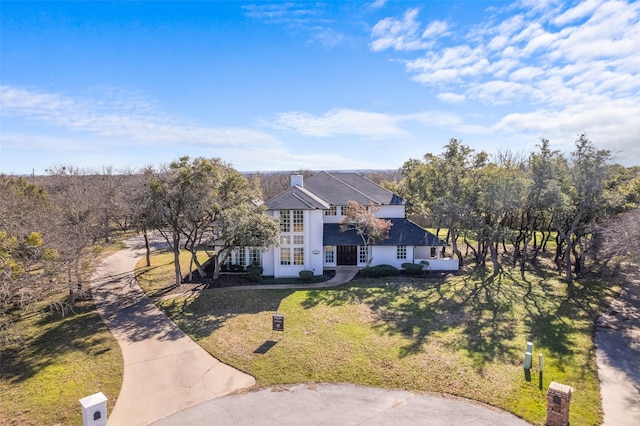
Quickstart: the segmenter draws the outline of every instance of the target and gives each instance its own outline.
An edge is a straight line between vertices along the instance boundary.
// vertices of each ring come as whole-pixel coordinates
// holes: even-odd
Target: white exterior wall
[[[379,218],[391,219],[394,218],[405,218],[405,206],[401,205],[387,205],[385,206],[380,206],[378,210],[375,212],[375,216]],[[337,223],[345,216],[341,214],[341,206],[337,206],[337,214],[333,216],[323,214],[324,223]]]
[[[414,250],[418,248],[411,246],[407,246],[407,259],[397,259],[397,246],[373,246],[373,260],[372,265],[388,264],[401,269],[401,265],[404,263],[420,263],[420,261],[425,260],[429,262],[429,270],[436,271],[457,271],[459,267],[457,258],[442,258],[436,257],[418,258],[414,257]],[[435,253],[439,253],[439,246]],[[430,251],[430,247],[426,248]]]
[[[407,259],[397,259],[397,246],[373,246],[373,257],[372,266],[378,265],[385,264],[391,265],[400,269],[402,264],[408,262],[413,262],[413,246],[407,246]]]
[[[435,271],[457,271],[459,268],[459,263],[457,258],[426,258],[424,259],[416,259],[413,263],[420,263],[420,261],[424,260],[429,262],[428,270]]]
[[[304,210],[304,265],[280,265],[280,247],[273,247],[263,254],[263,270],[265,275],[272,275],[277,278],[292,277],[298,277],[299,272],[303,270],[312,270],[317,276],[323,273],[323,210]],[[273,212],[275,217],[279,217],[279,213]]]
[[[381,207],[375,212],[375,216],[379,218],[389,219],[396,218],[405,218],[405,205],[386,205]]]
[[[323,258],[324,254],[323,247],[323,224],[324,216],[322,210],[313,210],[308,212],[308,216],[305,216],[305,221],[308,217],[308,227],[306,222],[305,225],[305,229],[306,233],[305,238],[307,242],[305,249],[305,269],[312,270],[315,275],[321,275],[323,272]]]

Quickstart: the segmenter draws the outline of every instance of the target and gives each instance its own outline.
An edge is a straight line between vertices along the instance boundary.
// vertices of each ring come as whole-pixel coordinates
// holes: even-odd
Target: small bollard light
[[[526,370],[530,370],[532,365],[532,356],[531,352],[527,352],[525,353],[524,368]]]
[[[543,372],[543,356],[540,352],[539,357],[539,372]]]

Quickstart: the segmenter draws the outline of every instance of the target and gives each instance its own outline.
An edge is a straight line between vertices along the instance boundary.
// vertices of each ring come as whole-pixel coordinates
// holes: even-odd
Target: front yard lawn
[[[508,272],[492,277],[468,270],[465,274],[428,278],[399,277],[355,281],[336,288],[317,290],[271,290],[213,291],[190,297],[158,301],[159,305],[181,328],[218,359],[255,376],[260,386],[306,382],[347,382],[372,386],[449,394],[477,400],[509,411],[535,424],[543,424],[546,416],[546,390],[552,380],[575,388],[571,408],[571,424],[599,425],[602,417],[593,336],[593,320],[613,291],[595,282],[578,282],[578,294],[573,300],[566,297],[566,285],[553,273],[526,276],[524,281],[517,273]],[[522,367],[527,341],[534,342],[534,364],[529,378]],[[285,333],[272,331],[272,314],[277,312],[285,315]],[[537,361],[539,352],[544,355],[544,371],[540,387]]]

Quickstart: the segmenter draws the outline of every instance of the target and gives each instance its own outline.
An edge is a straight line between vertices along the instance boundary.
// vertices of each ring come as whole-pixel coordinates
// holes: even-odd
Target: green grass
[[[425,279],[400,277],[353,282],[333,289],[296,291],[276,290],[214,292],[191,298],[161,301],[160,306],[186,332],[217,358],[256,377],[259,385],[307,382],[347,382],[373,386],[445,393],[473,399],[505,409],[537,425],[545,422],[546,390],[552,380],[575,387],[571,410],[571,424],[596,425],[601,423],[601,407],[592,333],[594,316],[611,294],[611,290],[596,283],[578,283],[578,296],[570,301],[565,295],[565,285],[553,274],[527,275],[523,281],[518,274],[505,273],[492,278],[472,271],[465,275]],[[522,365],[527,340],[534,343],[535,363],[529,380]],[[271,331],[271,315],[277,311],[285,315],[285,334]],[[537,353],[544,355],[544,374],[540,388],[537,367]]]
[[[75,425],[82,424],[81,408],[78,399],[102,391],[108,399],[108,413],[112,410],[119,393],[122,379],[123,365],[122,355],[117,343],[100,318],[91,302],[79,302],[74,309],[75,314],[71,313],[64,318],[57,314],[32,314],[23,318],[16,326],[23,339],[23,343],[3,347],[1,355],[0,376],[0,425]]]

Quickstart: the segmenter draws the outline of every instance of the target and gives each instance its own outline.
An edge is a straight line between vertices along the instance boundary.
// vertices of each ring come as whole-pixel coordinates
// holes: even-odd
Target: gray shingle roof
[[[327,202],[332,205],[342,206],[347,205],[349,201],[355,201],[362,205],[402,205],[407,204],[405,200],[357,173],[352,173],[342,172],[336,173],[320,172],[305,180],[304,187],[320,197]]]
[[[322,200],[305,188],[294,186],[266,202],[266,205],[269,210],[287,210],[291,209],[300,210],[311,210],[320,209],[325,210],[330,208],[329,204]]]
[[[392,226],[387,240],[378,243],[375,245],[394,246],[398,245],[415,246],[447,246],[446,242],[432,234],[408,219],[398,218],[396,219],[386,219],[392,222]],[[363,245],[362,239],[353,229],[345,232],[340,232],[340,225],[335,223],[324,224],[323,235],[323,245],[327,246],[348,245]]]
[[[271,210],[284,209],[327,209],[331,206],[347,206],[349,201],[355,201],[361,205],[407,205],[406,201],[392,192],[378,185],[357,173],[345,172],[328,173],[323,171],[316,174],[305,180],[302,187],[294,186],[266,202],[267,208]]]

